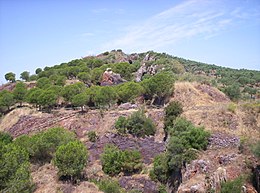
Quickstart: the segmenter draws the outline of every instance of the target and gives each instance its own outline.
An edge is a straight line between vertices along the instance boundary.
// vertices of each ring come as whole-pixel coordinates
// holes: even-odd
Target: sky
[[[109,0],[5,0],[0,0],[0,84],[5,83],[4,75],[8,72],[14,72],[19,80],[20,73],[26,70],[33,74],[38,67],[51,66],[89,55],[94,55],[115,49],[121,49],[126,53],[132,53],[145,52],[151,50],[159,52],[165,52],[171,55],[207,63],[238,69],[242,68],[260,70],[260,0],[130,0]]]

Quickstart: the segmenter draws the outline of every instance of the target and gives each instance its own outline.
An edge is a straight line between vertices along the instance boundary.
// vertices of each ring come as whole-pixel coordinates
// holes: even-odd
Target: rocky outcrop
[[[122,83],[127,81],[123,79],[120,74],[114,73],[110,68],[106,68],[108,69],[103,73],[101,82],[101,86],[105,86],[116,85]]]
[[[148,52],[145,57],[141,63],[141,67],[139,68],[135,74],[135,80],[136,82],[140,82],[141,81],[144,74],[155,75],[157,72],[159,68],[159,66],[157,65],[153,65],[153,64],[149,66],[146,64],[151,61],[155,61],[155,57],[154,59]]]

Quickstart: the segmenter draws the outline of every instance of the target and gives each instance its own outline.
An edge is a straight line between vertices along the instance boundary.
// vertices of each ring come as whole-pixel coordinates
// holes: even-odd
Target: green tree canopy
[[[15,78],[16,75],[14,73],[10,72],[5,74],[5,78],[6,80],[11,82],[15,82],[16,79]]]
[[[64,176],[68,176],[75,177],[79,176],[82,171],[86,165],[88,156],[87,151],[85,145],[78,141],[73,141],[75,142],[70,142],[67,144],[61,145],[57,150],[55,154],[54,163],[58,168],[59,170],[59,175]]]
[[[83,112],[83,106],[88,104],[90,100],[90,96],[86,93],[88,92],[84,92],[79,94],[78,94],[73,97],[72,100],[72,104],[76,106],[80,106]]]
[[[228,97],[232,100],[237,100],[239,99],[241,94],[240,92],[240,88],[238,84],[234,84],[229,86],[228,86],[224,89],[224,93],[227,94]]]
[[[10,106],[12,106],[15,102],[14,98],[13,93],[10,92],[6,90],[4,90],[0,92],[0,111],[3,111],[4,113],[5,109],[10,110]]]
[[[78,79],[82,81],[86,84],[90,84],[91,80],[91,77],[89,73],[85,72],[80,72],[78,75]]]
[[[43,71],[42,70],[41,68],[37,68],[35,71],[35,74],[38,74]]]
[[[51,82],[49,78],[45,77],[41,77],[43,78],[39,78],[36,83],[36,87],[40,88],[41,89],[45,89],[49,87],[50,85],[51,87]]]
[[[20,106],[22,106],[22,102],[26,99],[25,98],[27,92],[27,88],[25,84],[21,82],[18,82],[15,87],[13,91],[14,97],[15,100],[20,103]]]
[[[30,77],[30,73],[27,71],[25,71],[20,74],[20,78],[26,81],[29,81]]]
[[[164,99],[167,97],[169,97],[172,93],[174,89],[174,78],[172,73],[166,72],[162,72],[155,75],[148,79],[143,80],[142,83],[141,83],[145,90],[145,92],[146,98],[154,100],[157,100],[156,104],[160,104],[164,103]]]
[[[72,102],[72,98],[76,95],[81,93],[85,91],[86,90],[86,86],[83,84],[85,83],[79,82],[71,85],[69,85],[65,86],[63,90],[62,95],[67,102]]]
[[[112,104],[116,103],[118,96],[116,92],[115,91],[114,87],[110,86],[103,86],[105,87],[100,87],[95,94],[93,100],[94,98],[94,101],[95,105],[100,107],[109,106],[109,108]]]
[[[144,89],[140,84],[133,82],[126,82],[126,83],[118,85],[116,88],[117,94],[118,92],[119,100],[122,102],[130,102],[137,97],[143,94],[144,93]]]

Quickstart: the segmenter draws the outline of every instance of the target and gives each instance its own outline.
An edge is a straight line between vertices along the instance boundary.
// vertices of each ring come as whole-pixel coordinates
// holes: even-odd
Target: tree
[[[228,86],[224,89],[224,93],[227,94],[228,97],[232,100],[238,100],[240,97],[240,93],[241,95],[239,85],[235,84],[231,84],[233,85]]]
[[[20,78],[26,81],[26,82],[29,81],[30,77],[30,73],[27,71],[25,71],[20,74]]]
[[[22,106],[22,102],[26,99],[25,98],[27,91],[27,89],[25,84],[21,82],[18,82],[15,87],[14,92],[13,90],[14,98],[15,100],[20,103],[20,106]]]
[[[52,81],[52,83],[55,85],[60,86],[64,86],[66,82],[66,77],[65,76],[61,76],[56,74],[52,75],[48,78]]]
[[[94,68],[91,72],[91,82],[96,85],[97,84],[99,83],[102,75],[104,71],[102,69],[98,68]]]
[[[15,82],[16,78],[15,80],[15,74],[11,72],[5,74],[5,78],[6,80],[11,82]]]
[[[116,103],[117,97],[117,95],[115,91],[114,87],[108,86],[103,86],[105,87],[100,87],[100,89],[98,89],[95,96],[94,97],[94,101],[96,106],[102,107],[106,106],[110,107],[112,104]]]
[[[89,73],[85,72],[80,72],[78,75],[78,79],[84,82],[84,83],[89,85],[91,81],[91,77]]]
[[[38,78],[39,77],[35,74],[34,74],[30,76],[29,81],[36,81]]]
[[[244,88],[243,92],[248,92],[246,93],[250,94],[251,100],[253,98],[253,94],[254,96],[257,92],[257,89],[250,87],[249,88],[248,86]]]
[[[39,105],[40,105],[47,108],[48,110],[57,103],[58,95],[54,92],[56,91],[50,90],[44,90],[40,93],[42,94],[37,99],[39,103]]]
[[[87,156],[88,158],[87,151],[85,145],[78,141],[74,141],[64,145],[61,145],[57,150],[55,154],[54,163],[57,166],[59,170],[59,175],[62,176],[78,177],[86,165],[87,161]]]
[[[26,95],[25,100],[29,103],[36,105],[37,108],[37,105],[40,105],[40,101],[39,98],[40,100],[39,96],[43,93],[43,90],[39,88],[35,87],[37,88],[33,88],[29,90],[28,91]]]
[[[38,74],[43,71],[42,70],[41,68],[37,68],[35,71],[35,74]]]
[[[140,84],[133,82],[126,82],[126,83],[118,85],[116,88],[120,101],[124,103],[125,102],[130,102],[137,97],[143,94],[144,93],[144,89]]]
[[[81,93],[85,91],[86,87],[82,82],[80,82],[70,85],[65,86],[62,92],[62,95],[67,102],[72,102],[72,98],[76,95]]]
[[[85,92],[78,94],[73,97],[72,100],[72,104],[76,106],[80,106],[82,111],[84,110],[83,107],[84,105],[88,104],[89,100],[90,100],[90,96]]]
[[[5,111],[5,109],[10,110],[10,106],[12,106],[15,102],[14,98],[13,93],[10,92],[6,90],[4,90],[0,92],[0,110],[3,109],[1,110]]]
[[[51,82],[49,78],[45,77],[41,77],[43,78],[39,78],[36,83],[36,87],[40,88],[41,89],[45,89],[49,87],[50,85],[51,87]]]
[[[155,75],[148,79],[146,79],[140,84],[144,87],[145,91],[145,97],[152,100],[152,104],[155,101],[158,105],[164,104],[165,99],[171,95],[174,89],[174,81],[173,74],[171,73],[166,72],[162,72]]]

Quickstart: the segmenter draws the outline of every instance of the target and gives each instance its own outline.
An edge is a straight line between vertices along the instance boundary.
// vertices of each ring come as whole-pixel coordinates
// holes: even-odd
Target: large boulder
[[[101,82],[101,86],[105,86],[116,85],[122,83],[127,81],[123,79],[120,74],[114,73],[110,68],[106,68],[108,69],[103,73]]]

